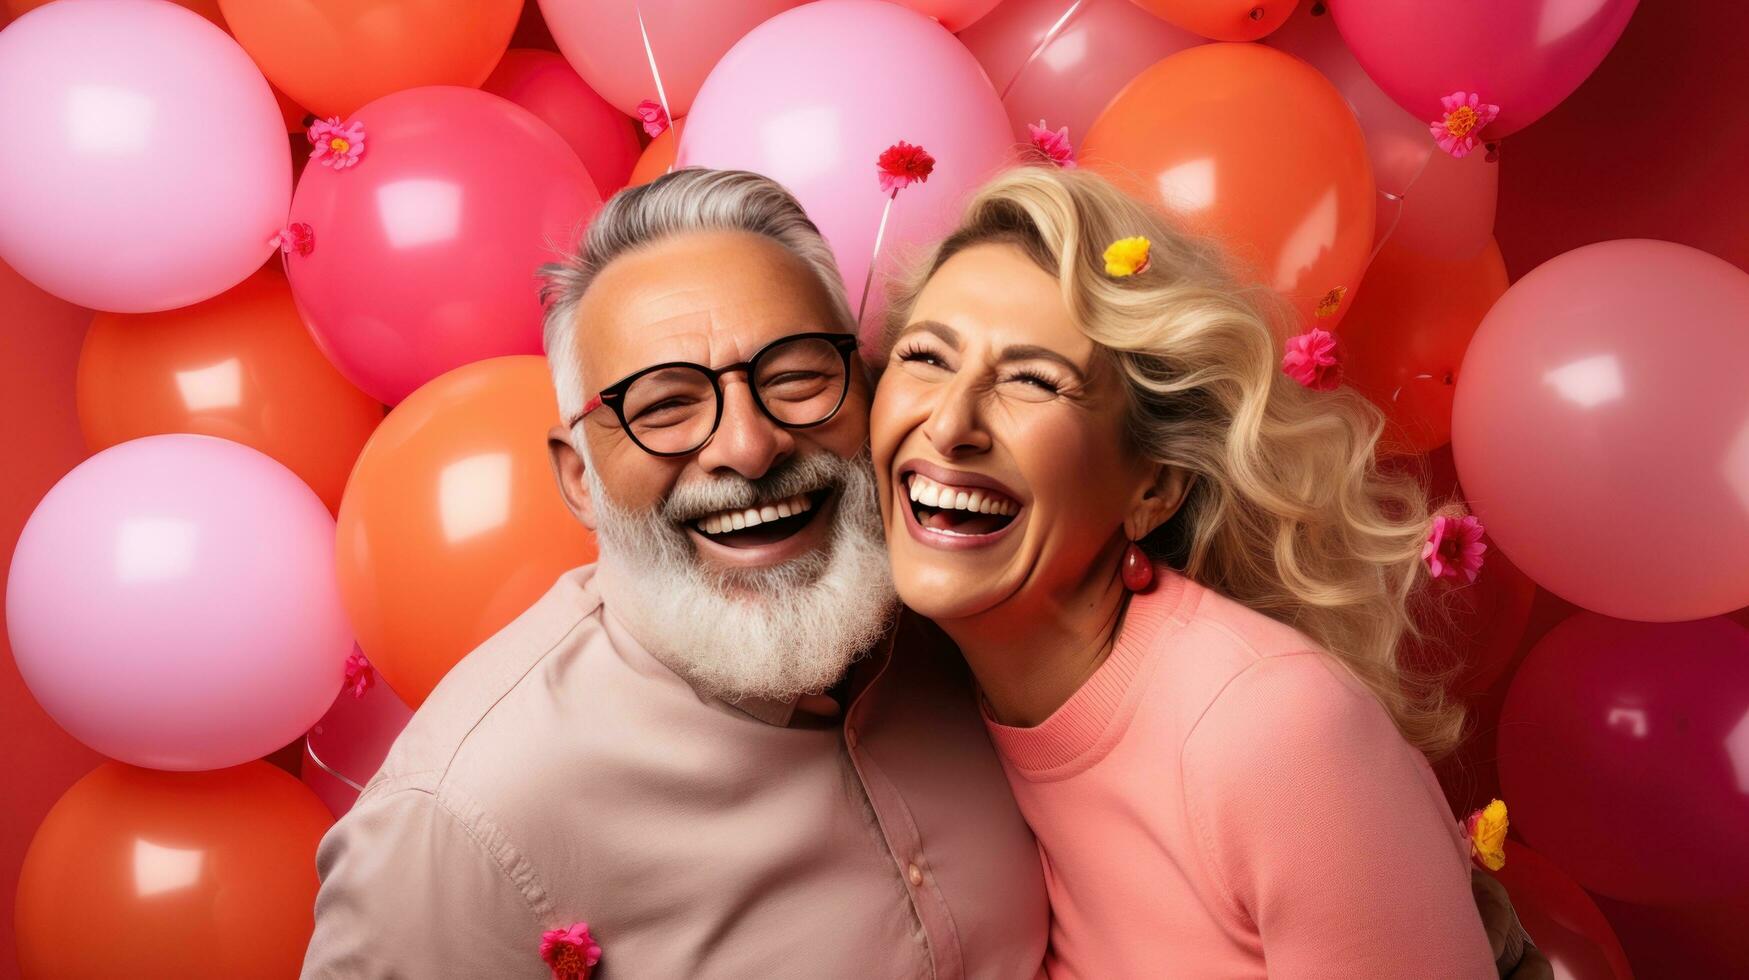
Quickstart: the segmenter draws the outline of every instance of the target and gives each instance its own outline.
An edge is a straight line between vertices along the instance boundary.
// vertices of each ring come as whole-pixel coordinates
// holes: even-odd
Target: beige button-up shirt
[[[353,808],[321,841],[315,930],[302,973],[305,978],[546,978],[539,950],[542,932],[585,920],[603,952],[594,980],[649,978],[1031,978],[1039,974],[1048,932],[1048,913],[1035,844],[1019,815],[983,728],[964,666],[939,634],[916,622],[902,625],[890,651],[858,665],[843,720],[824,723],[787,705],[732,705],[702,698],[630,636],[603,602],[593,566],[572,570],[522,616],[461,661],[421,707]]]

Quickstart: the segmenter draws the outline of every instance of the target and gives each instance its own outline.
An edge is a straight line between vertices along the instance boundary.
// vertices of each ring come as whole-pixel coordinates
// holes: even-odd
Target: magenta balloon
[[[953,36],[929,18],[879,0],[838,0],[812,4],[774,17],[748,35],[725,56],[705,84],[682,132],[678,165],[752,170],[777,179],[796,195],[833,248],[854,308],[859,302],[887,195],[880,191],[876,158],[898,140],[922,146],[936,160],[933,176],[898,193],[881,249],[883,270],[906,250],[946,233],[968,193],[1012,158],[1014,140],[1000,103],[980,65]],[[879,305],[871,301],[865,323],[876,319]]]
[[[222,30],[188,9],[158,0],[64,0],[30,11],[0,33],[0,113],[9,134],[0,148],[0,257],[41,288],[78,305],[125,313],[158,311],[197,303],[231,288],[256,270],[270,253],[269,240],[282,224],[291,192],[290,155],[283,122],[271,88],[241,48]]]
[[[902,5],[931,17],[949,31],[958,32],[967,28],[991,12],[1000,0],[894,0]]]
[[[1623,901],[1650,903],[1700,902],[1749,890],[1749,630],[1724,618],[1665,624],[1634,623],[1582,612],[1555,627],[1528,655],[1511,682],[1498,729],[1500,776],[1514,831],[1587,888]]]
[[[1339,29],[1360,63],[1385,92],[1416,117],[1428,122],[1444,118],[1440,99],[1456,91],[1473,92],[1501,108],[1497,119],[1482,132],[1483,139],[1500,139],[1536,121],[1575,90],[1591,74],[1620,37],[1638,0],[1466,0],[1457,3],[1434,0],[1342,0],[1329,4]]]
[[[1501,550],[1537,583],[1581,607],[1628,620],[1679,621],[1721,614],[1749,604],[1749,386],[1742,377],[1749,351],[1749,276],[1724,261],[1685,246],[1645,239],[1593,244],[1554,258],[1520,280],[1494,305],[1469,344],[1457,379],[1453,423],[1454,456],[1467,499]]]
[[[625,186],[641,152],[637,124],[591,89],[558,53],[532,49],[510,49],[480,88],[485,91],[502,97],[530,111],[560,135],[583,162],[598,192],[605,198]]]
[[[359,697],[344,689],[329,709],[308,732],[300,776],[324,802],[336,818],[344,815],[356,800],[359,790],[354,787],[366,785],[382,764],[394,742],[412,716],[412,710],[377,675],[375,684]]]
[[[542,350],[536,269],[573,244],[601,201],[586,169],[560,136],[526,110],[496,96],[461,87],[435,86],[404,90],[368,103],[350,119],[363,123],[366,149],[357,164],[339,171],[312,161],[305,169],[292,203],[291,221],[310,225],[314,245],[308,255],[290,254],[285,258],[293,293],[315,338],[329,358],[355,385],[383,403],[395,404],[427,380],[466,363],[507,354],[539,354]]]
[[[132,765],[169,770],[212,770],[256,759],[293,741],[324,713],[338,688],[353,640],[334,575],[334,520],[320,499],[288,469],[256,450],[215,437],[175,433],[133,440],[98,453],[71,471],[40,502],[21,534],[11,565],[6,600],[7,627],[20,673],[40,705],[69,733],[96,751]]]
[[[780,12],[797,6],[802,0],[592,0],[539,0],[540,11],[560,51],[589,85],[622,112],[633,115],[640,101],[660,100],[652,60],[673,118],[687,116],[704,80],[726,51],[756,26]],[[648,34],[649,54],[644,44]]]
[[[1045,120],[1052,129],[1067,125],[1071,141],[1077,144],[1109,102],[1141,71],[1167,56],[1206,42],[1204,38],[1165,22],[1126,0],[1087,0],[1063,25],[1054,38],[1033,58],[1033,52],[1072,5],[1073,0],[1007,0],[959,36],[982,65],[999,93],[1006,91],[1004,103],[1016,137],[1028,140],[1027,124]]]

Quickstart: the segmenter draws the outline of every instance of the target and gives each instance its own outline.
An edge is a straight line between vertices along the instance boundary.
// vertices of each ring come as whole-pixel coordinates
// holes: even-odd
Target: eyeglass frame
[[[774,423],[786,429],[805,429],[820,426],[832,420],[842,408],[851,386],[851,359],[859,347],[855,334],[819,331],[797,333],[774,339],[761,347],[745,360],[718,368],[687,361],[663,362],[643,368],[605,387],[587,401],[581,411],[566,423],[566,429],[573,428],[592,413],[605,405],[613,409],[622,431],[639,449],[650,455],[662,458],[679,458],[697,453],[710,443],[719,429],[725,401],[721,380],[722,375],[741,370],[748,374],[750,396],[760,412]],[[633,432],[624,412],[624,396],[633,383],[649,374],[672,368],[690,368],[702,373],[711,384],[715,398],[715,414],[709,432],[696,446],[684,451],[663,452],[650,449]],[[791,423],[778,418],[764,402],[753,379],[755,368],[760,360],[774,349],[791,342],[816,339],[830,343],[840,353],[845,374],[842,390],[833,408],[817,421],[805,423]]]

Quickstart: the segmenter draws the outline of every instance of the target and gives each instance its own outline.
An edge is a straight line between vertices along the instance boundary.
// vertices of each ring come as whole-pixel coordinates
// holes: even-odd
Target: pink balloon
[[[591,89],[558,53],[529,49],[510,49],[481,88],[529,110],[558,133],[584,163],[600,195],[608,196],[625,186],[641,152],[637,124]]]
[[[134,440],[98,453],[74,469],[46,495],[27,522],[13,556],[6,599],[7,626],[19,670],[31,692],[55,721],[90,748],[123,762],[156,769],[203,770],[236,765],[272,752],[300,736],[325,711],[342,679],[344,660],[353,643],[334,573],[334,521],[321,499],[285,467],[254,449],[210,436],[171,433]]]
[[[1638,0],[1468,0],[1462,3],[1391,0],[1343,0],[1329,4],[1339,29],[1362,66],[1390,96],[1417,118],[1429,122],[1444,118],[1440,99],[1457,91],[1473,92],[1501,109],[1496,120],[1481,132],[1484,139],[1502,138],[1536,121],[1569,95],[1591,74],[1620,36]]]
[[[1000,94],[1005,91],[1004,104],[1017,138],[1028,140],[1027,124],[1044,120],[1052,130],[1067,125],[1071,140],[1077,144],[1109,102],[1141,71],[1167,56],[1206,42],[1201,37],[1163,21],[1125,0],[1086,0],[1034,58],[1033,53],[1070,8],[1074,0],[1007,0],[959,38],[981,63]]]
[[[1678,244],[1624,239],[1587,246],[1550,260],[1521,279],[1494,305],[1469,344],[1455,384],[1453,450],[1466,496],[1496,544],[1539,585],[1584,608],[1625,619],[1674,622],[1721,614],[1749,604],[1749,387],[1742,376],[1749,356],[1749,275],[1708,254]]]
[[[1749,891],[1749,631],[1725,618],[1666,624],[1634,623],[1583,612],[1561,623],[1534,647],[1512,680],[1499,726],[1498,745],[1503,796],[1511,809],[1512,828],[1586,888],[1621,900],[1654,904],[1713,900]]]
[[[357,164],[339,171],[312,161],[298,184],[290,221],[309,225],[314,245],[307,256],[294,252],[285,257],[292,290],[319,346],[351,382],[378,400],[393,405],[427,380],[463,364],[500,355],[542,352],[536,269],[573,244],[601,201],[586,169],[560,136],[525,109],[478,90],[435,85],[406,90],[370,102],[350,118],[365,127],[365,151]]]
[[[750,170],[775,178],[795,194],[833,248],[854,308],[860,300],[883,210],[890,197],[879,188],[877,158],[898,140],[922,146],[936,160],[933,175],[898,192],[881,247],[881,267],[892,268],[897,256],[948,231],[968,193],[1012,158],[1014,140],[1002,107],[978,63],[952,35],[926,17],[893,4],[869,0],[811,4],[777,16],[753,31],[725,56],[705,84],[682,133],[677,165]],[[878,320],[878,305],[871,301],[865,324]]]
[[[221,293],[250,275],[270,253],[268,241],[283,222],[292,187],[289,148],[273,91],[245,53],[222,29],[183,7],[157,0],[64,0],[29,12],[0,33],[0,113],[10,135],[0,145],[0,257],[39,287],[78,305],[133,314],[187,306]]]
[[[361,790],[381,766],[390,748],[414,713],[377,674],[374,684],[359,697],[344,689],[326,713],[307,733],[300,775],[337,818],[344,815],[352,806]]]
[[[949,31],[958,32],[965,29],[991,12],[1000,0],[895,0],[900,4],[932,18]]]
[[[634,114],[638,103],[665,95],[673,119],[687,115],[704,80],[724,53],[757,25],[781,12],[799,5],[800,0],[602,0],[539,0],[540,9],[560,51],[592,89],[626,114]],[[660,94],[652,65],[662,81]]]

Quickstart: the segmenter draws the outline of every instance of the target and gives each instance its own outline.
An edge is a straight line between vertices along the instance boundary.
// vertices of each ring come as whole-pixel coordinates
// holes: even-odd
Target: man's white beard
[[[613,504],[591,465],[585,468],[595,509],[602,579],[612,592],[612,611],[652,655],[684,677],[702,695],[732,701],[754,697],[787,700],[803,693],[818,693],[840,680],[852,662],[872,648],[889,628],[896,605],[871,463],[866,452],[851,460],[823,451],[788,460],[757,481],[720,476],[679,484],[656,512],[638,514]],[[771,568],[720,571],[703,567],[681,523],[721,510],[748,507],[824,487],[835,487],[836,506],[824,548]]]

